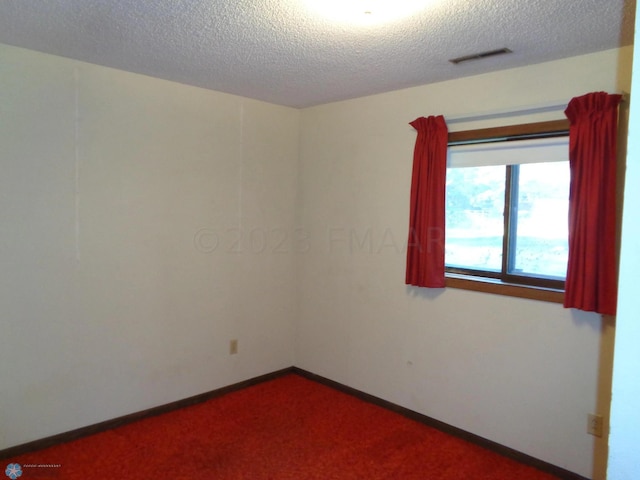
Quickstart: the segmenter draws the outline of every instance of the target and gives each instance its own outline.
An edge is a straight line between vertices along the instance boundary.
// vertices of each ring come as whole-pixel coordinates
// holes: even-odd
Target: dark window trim
[[[564,291],[549,289],[538,287],[511,284],[483,277],[473,277],[466,275],[462,275],[446,273],[445,282],[445,287],[487,293],[550,302],[563,304],[564,300]]]
[[[551,302],[563,303],[564,299],[563,282],[536,278],[533,282],[531,278],[512,275],[504,275],[503,279],[474,275],[474,271],[447,268],[446,277],[446,286],[448,287]],[[569,120],[559,120],[453,132],[448,134],[448,146],[492,142],[517,140],[543,137],[566,136],[569,131]],[[506,183],[507,193],[507,201],[511,201],[511,170],[508,166]],[[511,229],[508,218],[505,218],[505,232],[510,233]],[[508,259],[503,255],[503,265]],[[505,243],[510,240],[505,236]],[[519,284],[520,280],[527,284]]]
[[[452,132],[448,133],[448,144],[449,146],[467,143],[471,143],[475,141],[483,142],[494,141],[517,140],[529,138],[534,138],[542,136],[565,136],[569,130],[569,120],[560,120],[523,124],[471,130]]]

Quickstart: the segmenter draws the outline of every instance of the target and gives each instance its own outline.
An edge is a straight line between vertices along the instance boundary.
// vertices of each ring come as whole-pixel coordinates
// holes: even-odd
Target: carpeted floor
[[[33,478],[52,478],[68,480],[167,479],[175,480],[200,479],[296,479],[362,479],[497,480],[551,480],[555,477],[519,463],[391,412],[297,375],[293,374],[220,397],[198,405],[144,420],[79,440],[4,461],[2,471],[11,463],[21,464],[22,480]]]

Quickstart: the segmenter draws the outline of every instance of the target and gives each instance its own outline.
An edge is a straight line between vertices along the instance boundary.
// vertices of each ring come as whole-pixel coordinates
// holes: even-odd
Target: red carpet
[[[287,376],[220,397],[207,402],[68,443],[3,461],[1,479],[7,465],[14,462],[23,466],[21,480],[33,478],[54,478],[67,480],[168,479],[275,479],[363,479],[498,480],[551,480],[555,477],[496,454],[330,388],[296,375]],[[49,464],[55,467],[28,467],[32,464]]]

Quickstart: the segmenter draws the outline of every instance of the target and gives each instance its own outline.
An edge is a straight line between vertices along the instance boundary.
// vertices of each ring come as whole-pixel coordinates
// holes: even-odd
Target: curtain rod
[[[517,116],[557,111],[564,111],[569,102],[568,100],[559,100],[533,105],[527,105],[474,113],[458,116],[449,117],[445,115],[445,120],[447,124],[485,120],[513,116]],[[629,93],[625,92],[616,92],[622,96],[622,102],[628,102],[629,97]]]

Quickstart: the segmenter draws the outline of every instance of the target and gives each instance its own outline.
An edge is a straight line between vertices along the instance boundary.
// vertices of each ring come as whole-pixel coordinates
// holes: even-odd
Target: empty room
[[[637,479],[640,474],[639,344],[640,192],[640,108],[633,103],[635,1],[397,0],[177,0],[3,0],[0,5],[0,475],[9,478],[214,478]]]

